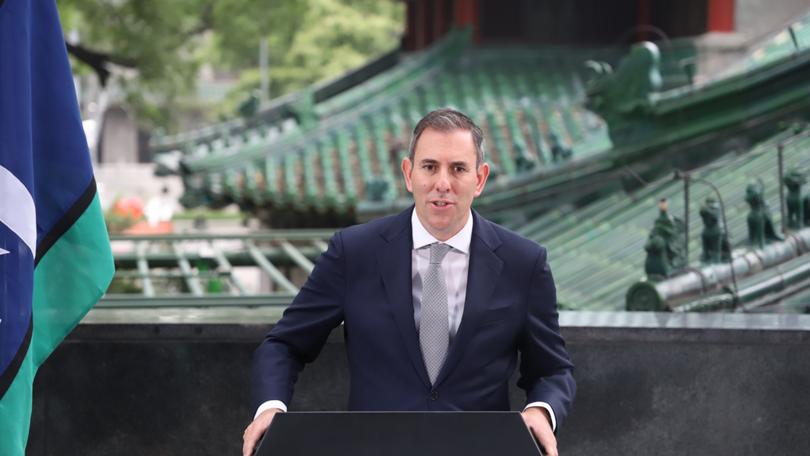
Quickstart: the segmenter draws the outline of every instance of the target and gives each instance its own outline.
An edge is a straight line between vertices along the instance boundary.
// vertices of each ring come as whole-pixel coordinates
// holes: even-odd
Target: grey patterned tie
[[[441,267],[441,263],[445,256],[452,248],[446,244],[435,243],[430,246],[430,263],[423,279],[423,291],[422,298],[419,336],[423,357],[431,383],[434,384],[447,355],[449,343],[449,330],[447,293],[444,274]]]

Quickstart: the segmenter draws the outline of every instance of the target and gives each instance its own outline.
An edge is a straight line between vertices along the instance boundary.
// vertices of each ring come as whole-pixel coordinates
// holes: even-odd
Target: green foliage
[[[106,292],[108,294],[142,294],[143,290],[137,279],[115,276],[111,282]]]
[[[266,38],[269,49],[270,75],[270,95],[275,97],[326,78],[334,77],[396,46],[404,24],[404,4],[395,0],[275,0],[271,2],[252,0],[63,0],[58,4],[65,35],[78,34],[78,42],[70,42],[101,56],[106,69],[111,61],[124,71],[114,71],[114,84],[123,89],[126,100],[137,112],[142,123],[162,126],[172,130],[184,108],[194,108],[193,95],[201,68],[206,65],[218,73],[235,74],[240,80],[221,106],[196,106],[211,118],[226,111],[232,115],[234,108],[259,86],[258,69],[259,43]],[[87,74],[89,67],[86,59],[73,58],[76,72]]]
[[[282,92],[302,87],[323,79],[336,76],[352,68],[360,66],[370,58],[393,48],[402,29],[402,5],[392,2],[348,1],[334,0],[309,0],[310,7],[303,19],[301,28],[295,35],[289,47],[282,56],[281,65],[274,80]]]

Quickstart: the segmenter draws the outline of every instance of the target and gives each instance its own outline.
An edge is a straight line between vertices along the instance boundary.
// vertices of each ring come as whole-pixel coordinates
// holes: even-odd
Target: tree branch
[[[110,75],[109,64],[113,64],[118,66],[135,69],[138,67],[138,61],[135,59],[111,53],[102,52],[91,49],[79,44],[73,44],[66,42],[67,50],[73,57],[91,67],[99,79],[101,86],[105,87]],[[213,26],[214,18],[214,2],[208,2],[201,13],[199,22],[193,27],[183,34],[186,40],[210,30]],[[0,0],[0,4],[4,1],[5,0]]]
[[[76,45],[66,42],[67,51],[78,60],[91,67],[98,77],[102,87],[105,87],[108,79],[110,75],[110,71],[107,67],[108,64],[113,64],[124,67],[131,68],[137,68],[136,60],[125,57],[112,54],[95,51],[80,45]]]

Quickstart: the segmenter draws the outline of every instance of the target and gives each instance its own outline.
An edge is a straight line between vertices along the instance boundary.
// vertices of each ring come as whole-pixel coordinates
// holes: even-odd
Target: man
[[[415,206],[401,213],[337,232],[302,289],[255,354],[253,381],[258,408],[254,421],[245,429],[243,451],[248,456],[276,413],[286,411],[297,376],[304,364],[314,360],[332,330],[343,321],[351,376],[349,406],[351,410],[509,410],[508,382],[521,356],[519,386],[527,392],[528,404],[521,415],[548,455],[557,455],[554,431],[565,418],[575,393],[572,366],[559,333],[554,283],[542,247],[484,219],[470,209],[473,199],[482,193],[490,170],[483,160],[483,132],[465,114],[449,109],[440,109],[427,114],[415,127],[408,156],[401,164],[407,190],[413,194]]]

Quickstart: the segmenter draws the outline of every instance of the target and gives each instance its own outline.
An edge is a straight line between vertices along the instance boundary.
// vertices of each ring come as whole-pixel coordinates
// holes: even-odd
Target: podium
[[[486,456],[499,455],[522,456],[539,456],[541,452],[518,412],[290,412],[277,414],[256,451],[256,456],[309,456],[313,455],[328,456],[455,456]]]

